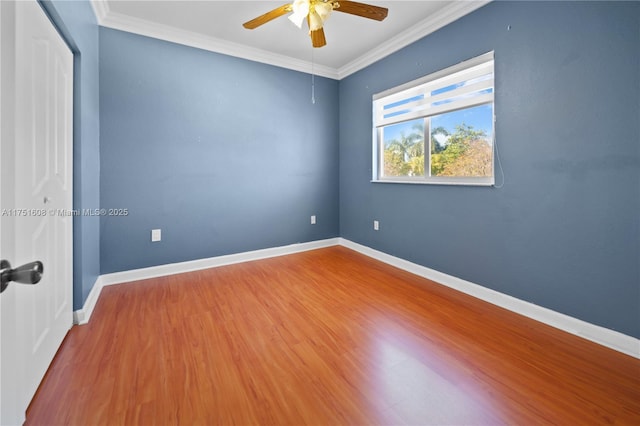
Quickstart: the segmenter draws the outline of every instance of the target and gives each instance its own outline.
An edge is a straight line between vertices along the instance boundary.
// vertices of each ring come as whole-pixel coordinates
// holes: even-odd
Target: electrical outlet
[[[312,215],[310,219],[311,224],[316,224],[316,216],[314,215]]]
[[[161,241],[161,229],[153,229],[151,232],[151,240],[152,242],[156,242]]]
[[[373,223],[373,229],[376,231],[380,230],[379,229],[379,222],[378,220],[374,220]]]

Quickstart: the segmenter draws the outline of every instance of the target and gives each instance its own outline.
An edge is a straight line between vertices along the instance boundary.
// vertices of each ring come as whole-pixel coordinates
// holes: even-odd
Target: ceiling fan
[[[288,18],[301,29],[302,23],[306,18],[313,47],[317,48],[326,45],[326,41],[323,28],[324,23],[333,10],[380,21],[385,20],[389,9],[353,1],[339,0],[293,0],[293,2],[279,7],[243,24],[246,29],[254,29],[272,20],[288,13],[293,12]]]

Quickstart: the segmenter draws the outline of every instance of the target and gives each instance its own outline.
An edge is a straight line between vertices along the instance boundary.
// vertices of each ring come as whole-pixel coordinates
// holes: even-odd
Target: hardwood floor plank
[[[26,425],[88,425],[371,424],[523,424],[640,424],[640,360],[563,332],[340,247],[336,247],[104,288],[89,324],[72,327],[29,408]]]

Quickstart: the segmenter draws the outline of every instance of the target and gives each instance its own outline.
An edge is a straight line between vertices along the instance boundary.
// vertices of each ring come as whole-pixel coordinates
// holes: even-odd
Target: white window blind
[[[447,112],[471,107],[492,102],[494,98],[494,58],[493,51],[458,64],[416,80],[378,94],[373,96],[374,110],[374,127],[381,127],[422,117],[428,117]]]

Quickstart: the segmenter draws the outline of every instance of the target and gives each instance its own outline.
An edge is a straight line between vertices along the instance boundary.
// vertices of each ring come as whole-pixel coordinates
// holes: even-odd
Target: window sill
[[[480,178],[476,180],[472,180],[461,178],[444,178],[428,180],[420,179],[410,180],[412,179],[371,179],[371,183],[396,184],[433,185],[467,186],[482,186],[487,187],[496,185],[493,178]]]

